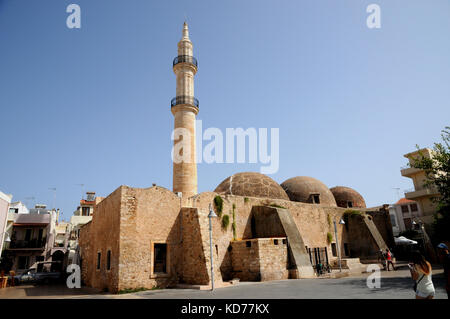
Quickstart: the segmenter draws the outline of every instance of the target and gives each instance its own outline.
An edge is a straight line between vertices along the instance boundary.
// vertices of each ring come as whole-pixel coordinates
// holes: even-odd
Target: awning
[[[395,244],[398,245],[411,245],[418,244],[418,242],[407,238],[403,236],[399,236],[401,237],[394,237]]]

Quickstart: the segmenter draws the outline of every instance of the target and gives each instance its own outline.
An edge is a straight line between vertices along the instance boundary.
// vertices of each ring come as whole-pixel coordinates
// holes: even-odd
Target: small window
[[[313,194],[312,197],[312,203],[316,204],[320,204],[320,194]]]
[[[97,254],[97,270],[101,269],[100,268],[101,262],[101,254],[99,251]]]
[[[286,239],[283,239],[282,242],[285,246],[286,243]]]
[[[407,205],[402,205],[401,208],[402,213],[408,213],[409,212],[408,207]]]
[[[414,212],[418,211],[418,207],[417,204],[411,204],[410,207],[411,211]]]
[[[337,257],[337,252],[336,243],[332,243],[331,245],[332,253],[333,257]]]
[[[82,207],[82,216],[89,216],[90,214],[90,207]]]
[[[163,243],[160,243],[156,244],[155,242],[154,247],[154,257],[153,272],[156,273],[166,273],[167,271],[167,244]]]
[[[110,270],[111,268],[111,252],[109,249],[107,252],[107,270]]]
[[[352,208],[353,206],[353,202],[352,201],[348,201],[347,204],[347,208]]]
[[[246,247],[251,247],[251,241],[246,241]]]
[[[278,245],[278,239],[274,239],[273,243],[274,241],[274,245]]]

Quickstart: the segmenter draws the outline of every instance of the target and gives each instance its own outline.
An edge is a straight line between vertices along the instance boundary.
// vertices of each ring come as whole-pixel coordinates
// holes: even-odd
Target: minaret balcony
[[[171,107],[173,107],[177,105],[183,105],[183,104],[197,107],[198,109],[199,105],[199,101],[195,97],[189,96],[177,96],[171,100]]]
[[[191,64],[197,68],[198,68],[198,64],[196,58],[192,56],[186,55],[182,55],[175,57],[173,61],[173,66],[174,66],[180,63],[186,63]]]

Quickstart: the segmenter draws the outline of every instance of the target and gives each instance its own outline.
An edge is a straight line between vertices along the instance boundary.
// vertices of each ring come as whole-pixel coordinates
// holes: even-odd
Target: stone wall
[[[181,270],[181,274],[180,279],[181,283],[205,285],[209,284],[209,274],[206,262],[209,257],[210,253],[205,251],[203,248],[203,241],[208,240],[209,242],[209,238],[203,238],[200,226],[200,221],[197,208],[182,208],[182,215],[183,235],[182,242],[183,246]]]
[[[252,233],[251,224],[251,211],[253,206],[270,205],[276,205],[287,208],[291,214],[303,238],[304,243],[308,248],[321,247],[327,247],[329,259],[333,259],[332,254],[331,245],[327,240],[327,232],[331,233],[335,243],[333,223],[334,218],[337,223],[338,237],[342,253],[344,250],[344,243],[349,243],[348,233],[344,230],[344,225],[339,225],[339,220],[347,209],[343,208],[281,200],[277,200],[229,195],[221,195],[223,202],[223,214],[228,214],[230,217],[230,225],[227,230],[222,229],[220,218],[215,219],[213,226],[214,241],[218,248],[218,255],[224,280],[231,279],[229,274],[231,262],[227,249],[233,239],[233,233],[231,228],[233,207],[235,204],[236,229],[237,239],[250,239],[254,237]],[[208,205],[213,202],[214,198],[217,194],[213,192],[204,192],[193,197],[185,204],[207,210]]]
[[[393,248],[395,245],[392,226],[391,220],[389,215],[389,211],[388,209],[386,210],[382,209],[378,211],[371,211],[365,212],[371,216],[377,228],[386,244],[389,248]]]
[[[90,256],[91,252],[90,247],[90,230],[91,222],[88,222],[80,227],[80,233],[78,243],[80,251],[80,255],[81,259],[80,261],[81,273],[82,280],[85,285],[91,286],[88,270],[94,265],[90,265]]]
[[[120,213],[122,198],[122,187],[119,187],[104,200],[97,205],[91,222],[83,226],[80,231],[80,236],[79,243],[82,261],[82,277],[85,283],[90,286],[102,290],[106,290],[114,292],[118,291],[119,279],[119,259],[120,253],[119,249],[120,235]],[[111,254],[110,270],[107,269],[107,254],[109,250]],[[100,262],[99,269],[97,266],[98,253],[100,253]]]
[[[233,274],[233,278],[238,278],[243,281],[263,281],[288,279],[289,274],[288,269],[288,254],[286,238],[279,237],[277,238],[261,238],[236,241],[231,243],[231,255]]]
[[[132,188],[127,186],[122,186],[122,197],[120,221],[120,250],[119,281],[118,290],[126,289],[161,287],[167,287],[175,284],[178,280],[180,269],[179,269],[182,252],[181,247],[181,224],[179,219],[180,199],[172,192],[164,188],[157,186],[145,189]],[[154,245],[159,243],[167,244],[167,257],[166,261],[167,267],[166,273],[156,273],[153,268],[154,250]]]
[[[209,284],[210,263],[208,207],[213,203],[216,192],[206,192],[181,201],[173,192],[161,187],[142,189],[121,186],[96,206],[92,222],[83,227],[80,236],[80,247],[83,260],[82,271],[85,283],[94,287],[115,292],[125,289],[161,287],[168,287],[180,282],[205,285]],[[330,244],[327,240],[327,233],[331,233],[334,242],[333,220],[339,221],[346,209],[342,208],[287,201],[227,195],[222,195],[223,201],[222,216],[229,215],[230,223],[227,228],[222,227],[221,217],[212,219],[215,275],[215,282],[232,279],[235,272],[236,262],[233,264],[232,252],[229,248],[242,240],[254,239],[251,223],[252,206],[282,206],[288,210],[303,239],[304,245],[310,248],[327,246],[329,259],[333,259]],[[259,253],[259,267],[262,278],[275,278],[279,275],[284,278],[286,274],[281,268],[279,259],[273,266],[269,263],[272,252],[265,255],[267,249],[263,248]],[[343,244],[356,240],[361,247],[374,245],[363,229],[351,235],[343,225],[337,224],[339,242],[343,253]],[[155,273],[153,269],[154,250],[154,243],[167,243],[167,273]],[[105,270],[106,252],[112,250],[111,270]],[[101,268],[97,271],[96,264],[97,252],[101,252],[102,259]],[[236,238],[234,238],[232,228],[233,221],[236,227]],[[378,223],[379,227],[383,227],[383,223]],[[277,269],[271,273],[270,268]],[[267,268],[262,267],[267,262]],[[218,214],[217,208],[213,206]]]

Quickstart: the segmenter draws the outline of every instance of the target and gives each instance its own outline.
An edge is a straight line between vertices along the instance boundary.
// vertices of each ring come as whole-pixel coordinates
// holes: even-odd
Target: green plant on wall
[[[233,220],[232,224],[233,238],[235,241],[237,237],[236,234],[236,223],[235,210],[236,206],[233,202],[232,216]]]
[[[332,221],[330,214],[328,214],[327,217],[329,227],[331,227]]]
[[[223,206],[223,200],[221,196],[217,195],[214,199],[214,204],[216,208],[217,212],[217,214],[220,218],[222,216]]]
[[[222,227],[225,231],[228,227],[230,222],[230,218],[229,215],[225,214],[224,216],[223,214],[222,221]]]
[[[333,239],[333,237],[331,233],[329,231],[327,234],[327,240],[328,244],[332,243]]]
[[[249,202],[249,198],[248,197],[244,197],[244,203],[248,203]]]

